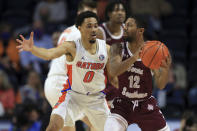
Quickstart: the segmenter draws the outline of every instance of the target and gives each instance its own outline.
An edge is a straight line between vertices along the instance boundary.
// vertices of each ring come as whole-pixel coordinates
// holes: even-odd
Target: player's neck
[[[81,37],[81,43],[84,49],[92,54],[95,54],[96,53],[96,49],[97,47],[96,40],[94,43],[90,43],[89,40],[83,39]]]
[[[136,52],[136,51],[138,47],[136,42],[128,42],[128,47],[131,52]]]
[[[107,24],[107,27],[111,33],[112,34],[117,34],[118,32],[118,35],[121,31],[121,24],[119,24],[112,22],[108,21],[110,22],[107,22],[106,26]]]

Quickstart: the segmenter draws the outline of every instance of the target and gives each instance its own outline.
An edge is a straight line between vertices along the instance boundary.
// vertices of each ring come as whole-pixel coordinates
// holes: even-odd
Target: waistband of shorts
[[[89,92],[85,93],[74,91],[76,90],[71,89],[72,91],[78,94],[87,96],[96,95],[99,93],[101,93],[105,95],[107,95],[102,91],[101,91],[93,93]]]
[[[152,98],[154,98],[154,96],[150,96],[150,97],[144,99],[136,100],[132,100],[131,102],[137,101],[140,102],[144,102]]]
[[[138,103],[144,102],[152,98],[154,98],[154,96],[150,96],[150,97],[143,99],[136,100],[138,99],[134,100],[129,100],[125,98],[117,97],[117,99],[121,98],[121,99],[125,100],[124,99],[131,103],[136,102],[134,101],[140,102]]]
[[[68,76],[64,74],[49,74],[48,73],[47,78],[54,77],[66,77],[64,78],[68,79]]]

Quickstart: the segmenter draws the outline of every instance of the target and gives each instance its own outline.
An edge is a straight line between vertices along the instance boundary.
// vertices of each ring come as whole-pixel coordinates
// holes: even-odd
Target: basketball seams
[[[165,58],[164,49],[164,45],[162,43],[162,50],[163,58]]]
[[[152,58],[149,64],[148,65],[149,68],[152,63],[157,53],[161,46],[161,42],[159,40],[155,45],[159,44],[160,42],[160,44]]]
[[[168,48],[167,48],[165,44],[162,44],[162,48],[163,58],[165,59],[169,54]]]
[[[146,49],[144,53],[143,53],[141,58],[142,60],[144,56],[149,49],[153,48],[156,44],[153,45]]]
[[[166,58],[169,52],[167,46],[166,48],[165,44],[159,41],[151,41],[146,43],[148,44],[143,48],[141,56],[142,62],[145,66],[152,69],[156,69],[160,67],[161,65],[162,60]]]

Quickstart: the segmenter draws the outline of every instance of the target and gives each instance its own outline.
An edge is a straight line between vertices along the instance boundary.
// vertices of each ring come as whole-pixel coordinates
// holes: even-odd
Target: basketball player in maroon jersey
[[[110,63],[111,74],[114,76],[118,76],[119,82],[119,95],[115,98],[111,107],[111,114],[108,118],[105,125],[105,131],[126,131],[127,127],[131,124],[136,123],[142,131],[170,131],[170,130],[157,104],[156,99],[152,95],[152,75],[154,75],[156,83],[158,88],[163,89],[167,82],[168,73],[171,62],[171,56],[167,57],[162,63],[161,67],[157,70],[151,70],[143,65],[142,61],[139,57],[139,52],[141,47],[144,43],[143,37],[144,29],[142,24],[137,20],[132,18],[128,18],[125,25],[125,31],[124,35],[127,42],[122,45],[118,44],[111,45],[111,58]]]
[[[119,1],[113,1],[108,4],[105,11],[105,15],[107,22],[102,23],[99,28],[100,32],[99,30],[98,38],[106,40],[106,43],[110,44],[108,45],[116,44],[118,43],[119,45],[122,41],[123,43],[123,31],[124,33],[123,24],[124,23],[126,16],[126,9],[123,3]],[[106,93],[106,98],[108,102],[112,100],[118,93],[118,89],[113,86],[108,82],[107,81],[107,85],[104,92]]]
[[[99,34],[100,39],[104,39],[110,45],[114,44],[115,43],[121,43],[123,40],[123,31],[124,33],[123,25],[124,21],[125,23],[126,13],[126,9],[123,3],[119,1],[113,1],[109,3],[106,8],[105,13],[106,22],[102,23],[99,28],[100,29]]]

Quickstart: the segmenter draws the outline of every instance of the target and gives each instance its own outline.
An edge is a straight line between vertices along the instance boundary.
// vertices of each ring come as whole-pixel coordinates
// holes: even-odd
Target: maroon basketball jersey
[[[123,35],[124,31],[122,25],[121,28],[121,32],[119,36],[116,36],[112,35],[106,25],[106,23],[102,23],[99,28],[100,28],[103,33],[104,37],[104,40],[106,40],[106,43],[110,45],[115,44],[119,44],[123,42]]]
[[[118,77],[119,81],[119,97],[126,98],[132,101],[135,100],[142,100],[148,98],[152,95],[152,77],[151,70],[144,65],[141,60],[142,59],[138,59],[129,69]],[[128,47],[128,43],[124,44],[123,43],[123,47],[122,54],[123,56],[122,61],[126,60],[127,59],[132,56],[132,54],[129,49]]]

